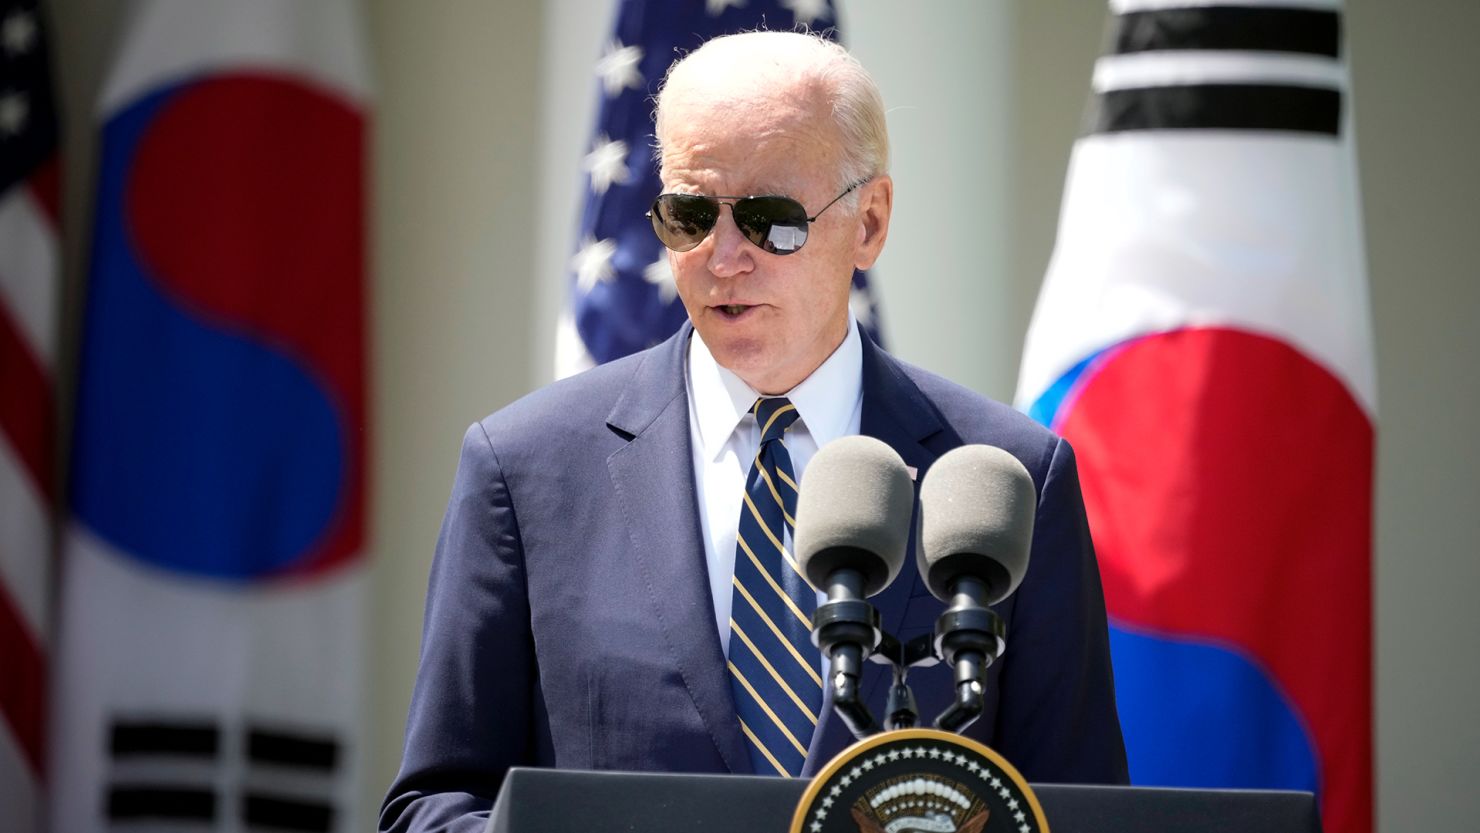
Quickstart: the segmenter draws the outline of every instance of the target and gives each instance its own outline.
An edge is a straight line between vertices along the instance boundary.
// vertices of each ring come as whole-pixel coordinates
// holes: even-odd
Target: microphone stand
[[[879,732],[879,725],[859,695],[858,685],[862,674],[862,662],[875,652],[883,637],[877,611],[864,597],[862,592],[863,576],[855,570],[836,570],[829,576],[827,584],[828,600],[817,608],[813,616],[813,638],[819,648],[830,659],[828,679],[835,711],[857,738],[862,739]]]
[[[930,666],[946,660],[954,666],[956,701],[935,719],[936,728],[960,734],[980,716],[984,703],[984,681],[986,670],[1005,649],[1006,627],[997,613],[979,603],[984,586],[977,579],[963,578],[953,584],[952,604],[939,616],[933,633],[923,634],[903,643],[880,628],[878,614],[873,605],[861,598],[857,574],[830,576],[827,601],[818,607],[813,618],[813,639],[830,661],[828,678],[834,709],[856,738],[861,740],[880,732],[882,728],[858,693],[864,659],[891,667],[893,680],[887,697],[884,730],[912,728],[918,724],[918,708],[907,678],[909,668]]]
[[[931,635],[925,634],[918,636],[906,643],[901,643],[892,635],[884,633],[878,653],[874,656],[875,661],[891,666],[893,679],[886,703],[886,729],[891,730],[911,728],[918,724],[918,710],[912,690],[907,681],[908,668],[917,666],[932,665],[939,661],[933,656]]]
[[[977,578],[961,577],[952,583],[952,599],[950,605],[937,620],[935,628],[934,655],[954,665],[956,701],[935,720],[936,728],[959,734],[978,718],[983,710],[985,675],[987,669],[1005,649],[1006,626],[995,612],[981,604],[979,600],[986,596],[986,584]]]

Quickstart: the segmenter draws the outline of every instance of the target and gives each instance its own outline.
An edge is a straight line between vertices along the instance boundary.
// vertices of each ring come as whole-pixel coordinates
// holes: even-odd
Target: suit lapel
[[[648,599],[674,662],[721,757],[733,773],[754,772],[739,729],[714,617],[694,480],[685,377],[686,351],[692,328],[687,322],[673,338],[646,356],[607,419],[610,427],[628,437],[628,443],[608,458],[609,473],[623,513],[635,565],[648,589]],[[938,455],[923,444],[944,427],[937,413],[895,361],[864,336],[862,361],[863,401],[860,431],[890,444],[922,476]],[[874,599],[885,631],[898,633],[909,600],[920,580],[914,562],[914,534],[912,529],[910,555],[899,580]],[[890,678],[884,665],[868,664],[862,694],[869,701]],[[824,726],[832,720],[830,703],[825,703]],[[653,500],[660,491],[669,499]]]
[[[685,380],[685,356],[692,327],[686,323],[679,333],[646,356],[607,419],[611,428],[629,437],[629,443],[608,458],[609,473],[623,513],[635,564],[649,591],[647,600],[664,634],[671,656],[720,755],[733,773],[753,772],[739,729],[715,621],[705,552],[700,530]]]
[[[915,490],[918,497],[919,479],[939,455],[924,443],[938,436],[944,427],[939,415],[914,383],[905,374],[898,363],[864,335],[862,361],[862,405],[860,433],[883,441],[899,453],[906,464],[917,471]],[[871,601],[880,613],[882,629],[892,634],[899,634],[910,597],[923,585],[915,564],[915,530],[912,526],[907,560],[895,582]],[[829,762],[827,757],[851,743],[854,739],[834,713],[830,696],[823,704],[824,711],[803,774],[814,775]],[[888,666],[869,661],[865,666],[860,695],[866,702],[879,703],[892,678]],[[884,715],[876,712],[875,717],[882,720]]]
[[[917,499],[920,480],[938,455],[925,446],[924,441],[940,432],[943,425],[937,413],[917,387],[903,372],[896,361],[865,336],[863,340],[863,401],[860,433],[883,441],[900,454],[906,464],[917,472],[915,486]],[[872,600],[881,615],[881,625],[887,633],[897,634],[900,630],[909,600],[921,584],[915,563],[916,529],[912,524],[908,557],[897,581]],[[886,667],[871,662],[864,678],[862,695],[869,701],[881,685],[889,684],[890,676]]]

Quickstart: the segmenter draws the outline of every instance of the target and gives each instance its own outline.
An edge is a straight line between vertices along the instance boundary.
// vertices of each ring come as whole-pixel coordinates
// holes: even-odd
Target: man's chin
[[[718,365],[733,373],[759,392],[764,393],[775,374],[774,353],[763,340],[754,338],[727,338],[722,335],[701,334],[707,347]]]
[[[719,365],[747,380],[753,377],[763,377],[768,369],[767,352],[764,346],[752,340],[724,339],[717,339],[718,345],[706,337],[705,342]]]

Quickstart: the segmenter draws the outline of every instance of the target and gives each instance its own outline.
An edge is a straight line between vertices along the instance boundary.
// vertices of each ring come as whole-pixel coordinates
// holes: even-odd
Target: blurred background
[[[367,822],[396,769],[414,674],[427,573],[463,430],[472,422],[553,378],[556,322],[565,299],[597,97],[593,67],[610,35],[612,4],[594,1],[486,2],[368,0],[360,5],[369,51],[373,101],[369,140],[370,604],[363,812]],[[1475,148],[1480,147],[1480,120],[1468,94],[1480,73],[1471,42],[1480,25],[1480,6],[1465,0],[1351,1],[1345,15],[1380,392],[1377,431],[1375,598],[1377,815],[1381,831],[1470,829],[1480,809],[1470,778],[1480,771],[1480,724],[1471,712],[1480,683],[1471,613],[1480,576],[1480,448],[1473,435],[1479,403],[1480,283],[1469,244],[1480,230]],[[1069,151],[1079,131],[1106,15],[1103,4],[1081,0],[1019,2],[840,0],[842,38],[877,78],[889,109],[897,203],[889,245],[871,276],[888,346],[898,355],[1001,400],[1011,400],[1028,322],[1050,254]],[[98,0],[50,2],[56,82],[64,126],[63,303],[60,372],[74,365],[91,224],[98,99],[128,4]],[[59,413],[70,413],[70,382],[58,379]]]

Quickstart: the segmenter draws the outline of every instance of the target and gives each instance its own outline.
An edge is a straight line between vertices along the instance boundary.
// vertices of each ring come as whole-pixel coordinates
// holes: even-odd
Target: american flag
[[[0,800],[8,830],[39,830],[44,741],[53,497],[53,375],[57,300],[59,292],[58,245],[59,216],[58,131],[43,23],[37,0],[0,0]]]
[[[661,188],[653,155],[653,98],[670,63],[713,37],[760,28],[781,31],[804,29],[838,38],[836,10],[830,0],[710,0],[678,3],[661,0],[623,0],[618,5],[613,33],[596,65],[599,107],[589,151],[584,160],[587,187],[576,252],[571,262],[570,302],[560,321],[556,353],[557,375],[563,376],[645,349],[670,336],[686,320],[665,252],[644,215]],[[877,312],[864,272],[855,272],[851,307],[858,322],[877,341],[881,337]]]

